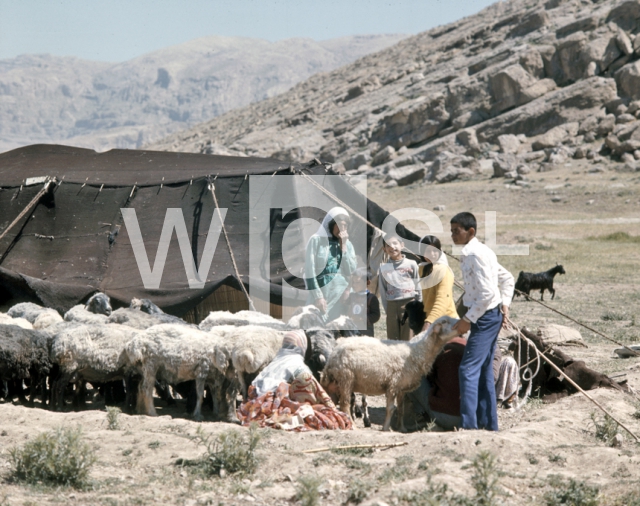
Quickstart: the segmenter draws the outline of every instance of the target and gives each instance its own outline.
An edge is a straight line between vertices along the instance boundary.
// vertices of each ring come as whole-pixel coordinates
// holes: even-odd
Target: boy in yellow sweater
[[[441,244],[438,238],[432,235],[427,235],[420,240],[420,253],[425,261],[421,266],[420,272],[423,304],[427,316],[422,331],[426,331],[435,320],[442,316],[458,317],[453,296],[454,275],[441,248]]]

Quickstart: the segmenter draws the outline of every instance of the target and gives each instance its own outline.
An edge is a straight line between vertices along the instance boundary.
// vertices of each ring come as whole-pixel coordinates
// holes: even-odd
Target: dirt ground
[[[319,505],[343,504],[358,491],[363,504],[438,504],[401,499],[402,494],[426,489],[428,475],[435,484],[445,483],[451,492],[472,497],[473,461],[482,450],[492,452],[500,469],[499,482],[503,504],[543,504],[555,480],[571,478],[600,490],[599,504],[622,505],[640,501],[640,447],[623,429],[623,447],[613,448],[596,439],[591,413],[601,414],[589,400],[578,394],[548,405],[534,399],[519,411],[500,410],[500,433],[482,431],[442,432],[422,430],[406,434],[380,431],[384,415],[384,399],[370,398],[373,427],[365,430],[357,419],[357,430],[295,434],[266,429],[258,451],[261,462],[255,474],[241,478],[204,478],[174,464],[178,458],[195,459],[205,450],[192,439],[199,427],[214,435],[230,429],[245,430],[227,424],[206,422],[196,424],[185,416],[182,400],[176,408],[167,408],[157,399],[159,417],[119,415],[121,430],[108,430],[106,413],[99,401],[88,411],[60,413],[6,403],[0,405],[0,505],[88,504],[120,505],[139,504],[257,504],[280,505],[299,504],[295,497],[299,477],[319,476]],[[640,237],[640,174],[617,172],[610,167],[603,172],[589,173],[592,163],[572,162],[553,171],[530,175],[530,187],[518,188],[488,178],[477,181],[387,189],[377,181],[369,182],[369,197],[386,208],[447,206],[437,213],[444,222],[443,244],[450,245],[447,222],[457,211],[470,210],[482,220],[483,211],[497,211],[498,243],[530,244],[529,256],[501,257],[501,261],[515,276],[521,270],[537,272],[561,263],[568,274],[556,277],[557,296],[547,304],[626,344],[640,342],[639,309],[640,264],[639,241],[603,239],[616,231]],[[85,490],[19,484],[11,480],[9,450],[41,432],[59,426],[82,428],[85,439],[96,448],[98,460],[91,472],[91,486]],[[589,348],[562,348],[594,369],[626,379],[631,387],[640,390],[640,358],[614,359],[614,345],[591,331],[580,330]],[[589,393],[634,433],[640,436],[640,405],[633,395],[601,389]],[[535,330],[544,321],[577,326],[537,304],[519,299],[512,304],[512,319]],[[393,443],[406,442],[405,446],[355,456],[328,452],[303,455],[302,450],[343,445]],[[406,224],[417,232],[426,232],[422,223]],[[383,323],[376,330],[378,336],[385,334]]]

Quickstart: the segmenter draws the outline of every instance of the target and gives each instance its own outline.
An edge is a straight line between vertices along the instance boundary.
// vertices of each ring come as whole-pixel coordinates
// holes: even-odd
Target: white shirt
[[[474,237],[462,250],[461,268],[465,287],[465,293],[463,297],[463,304],[469,308],[465,317],[474,324],[486,311],[493,309],[499,305],[509,306],[513,297],[514,287],[514,279],[510,272],[500,265],[494,252],[487,246],[483,244]]]

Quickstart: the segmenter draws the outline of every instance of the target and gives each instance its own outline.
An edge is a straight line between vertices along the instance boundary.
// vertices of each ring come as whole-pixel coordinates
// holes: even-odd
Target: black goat
[[[521,271],[515,285],[515,294],[518,295],[522,292],[529,296],[531,290],[541,290],[541,300],[545,300],[543,298],[544,290],[548,290],[554,300],[555,294],[555,290],[553,287],[554,276],[557,274],[565,274],[566,272],[562,265],[557,265],[550,270],[540,273],[529,273]]]

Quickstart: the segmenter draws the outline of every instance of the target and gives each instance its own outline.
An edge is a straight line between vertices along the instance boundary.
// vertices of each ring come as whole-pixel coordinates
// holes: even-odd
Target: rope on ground
[[[538,350],[534,343],[527,338],[520,330],[518,326],[513,323],[509,318],[505,316],[505,320],[512,328],[512,329],[517,331],[519,339],[525,340],[528,344],[532,346],[538,356],[550,365],[554,369],[575,388],[586,397],[634,438],[636,442],[640,442],[640,439],[629,429],[611,414],[598,402],[588,394],[547,357]]]
[[[303,449],[302,453],[316,453],[330,451],[340,450],[361,449],[371,449],[382,448],[387,449],[396,447],[405,446],[409,443],[405,442],[399,442],[397,443],[389,443],[357,445],[342,446],[334,447],[323,447],[314,449],[304,450]]]
[[[22,211],[6,229],[0,235],[0,240],[2,240],[5,236],[25,215],[39,200],[47,191],[50,184],[56,179],[47,181],[44,186],[29,203]]]
[[[216,208],[220,221],[223,233],[227,244],[235,274],[244,293],[247,299],[249,306],[252,311],[256,311],[254,304],[248,293],[239,273],[239,272],[235,258],[228,235],[225,227],[223,218],[221,214],[218,202],[215,192],[215,187],[212,181],[209,181],[211,191]]]
[[[535,302],[565,318],[598,335],[599,335],[607,340],[616,344],[628,350],[635,356],[640,356],[639,352],[632,349],[628,346],[583,323],[560,311],[545,304],[541,301],[534,299],[527,294],[515,288],[514,292],[526,297],[527,300]],[[460,262],[459,258],[445,252],[446,255]]]

